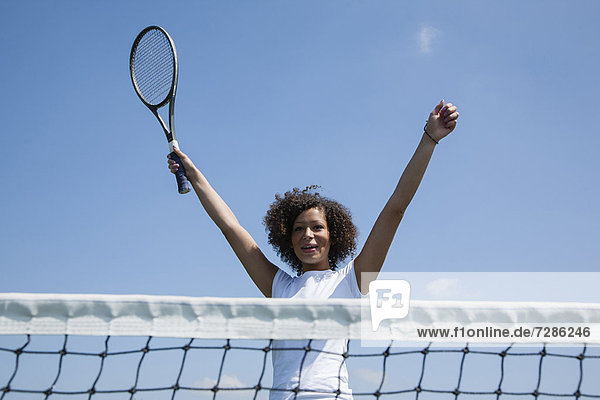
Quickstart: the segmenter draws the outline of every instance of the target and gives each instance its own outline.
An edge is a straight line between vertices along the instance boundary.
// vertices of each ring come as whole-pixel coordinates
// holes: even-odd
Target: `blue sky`
[[[0,49],[2,138],[8,149],[1,161],[0,286],[1,292],[126,293],[243,297],[260,295],[193,194],[179,196],[165,160],[168,149],[160,127],[132,90],[128,68],[130,46],[137,33],[147,25],[160,24],[173,35],[179,55],[180,73],[176,107],[176,129],[181,146],[194,160],[272,261],[281,264],[268,245],[261,220],[275,193],[314,184],[352,210],[362,244],[420,139],[425,118],[440,98],[457,104],[461,114],[458,129],[438,146],[422,184],[401,225],[384,266],[384,271],[600,271],[600,257],[594,243],[600,238],[599,217],[597,99],[600,87],[598,46],[600,3],[593,1],[422,1],[258,1],[103,2],[97,1],[4,1],[0,3]]]

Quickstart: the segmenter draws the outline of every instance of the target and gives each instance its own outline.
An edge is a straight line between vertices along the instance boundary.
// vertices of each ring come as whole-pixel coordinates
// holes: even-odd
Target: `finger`
[[[455,120],[451,120],[445,124],[445,128],[450,129],[448,130],[453,130],[456,126],[457,125],[457,121]]]
[[[452,120],[456,120],[458,118],[459,114],[458,112],[453,112],[453,113],[445,117],[444,121],[447,122]]]
[[[442,99],[439,104],[438,103],[432,112],[432,114],[436,114],[435,115],[439,114],[442,109],[444,106],[445,101]]]
[[[453,105],[450,103],[448,103],[444,108],[442,111],[443,111],[443,115],[446,116],[450,114],[455,112],[457,108]]]

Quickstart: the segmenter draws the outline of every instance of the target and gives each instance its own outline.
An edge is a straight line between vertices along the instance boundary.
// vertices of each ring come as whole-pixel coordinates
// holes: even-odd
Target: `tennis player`
[[[281,196],[277,194],[264,219],[268,234],[268,240],[282,260],[290,265],[298,276],[290,276],[267,259],[248,232],[241,226],[233,213],[186,154],[175,148],[183,164],[188,178],[205,210],[222,232],[254,283],[266,297],[295,298],[357,298],[368,292],[368,282],[361,282],[361,273],[380,271],[399,224],[421,181],[436,145],[455,129],[459,115],[455,106],[442,100],[429,115],[422,137],[414,154],[401,176],[393,193],[377,219],[360,253],[348,265],[340,267],[338,263],[355,254],[357,231],[346,208],[333,200],[320,196],[313,186],[302,190],[295,188]],[[312,340],[306,352],[307,341],[276,341],[273,346],[273,388],[270,392],[270,400],[313,399],[352,399],[343,355],[347,350],[347,340]],[[169,168],[175,174],[179,165],[169,158]]]

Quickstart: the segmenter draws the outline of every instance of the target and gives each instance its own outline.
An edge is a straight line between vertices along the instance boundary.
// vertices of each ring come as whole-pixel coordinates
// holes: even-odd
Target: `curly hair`
[[[337,267],[337,263],[355,254],[358,232],[352,220],[350,211],[345,207],[336,201],[323,197],[314,190],[320,187],[313,185],[302,190],[294,188],[283,195],[275,194],[275,201],[270,206],[263,220],[268,234],[268,242],[284,262],[291,266],[294,271],[300,276],[303,271],[301,261],[296,255],[291,245],[293,223],[300,214],[306,210],[316,208],[324,212],[330,236],[329,266],[334,271]]]

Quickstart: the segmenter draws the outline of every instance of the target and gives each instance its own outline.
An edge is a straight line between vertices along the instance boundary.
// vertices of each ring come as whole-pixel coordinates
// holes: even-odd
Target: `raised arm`
[[[273,280],[278,268],[266,258],[252,237],[240,224],[234,214],[187,155],[176,148],[174,150],[180,158],[185,170],[186,174],[206,212],[219,228],[255,284],[265,297],[271,297]],[[179,165],[169,158],[169,167],[173,173],[178,169]]]
[[[393,193],[378,217],[368,237],[362,250],[355,260],[355,271],[360,290],[365,294],[368,290],[368,279],[361,283],[361,272],[379,273],[383,265],[388,251],[403,215],[415,194],[423,177],[435,147],[438,142],[453,131],[456,125],[459,114],[455,106],[442,100],[430,114],[426,126],[426,130],[413,156],[404,171]]]

